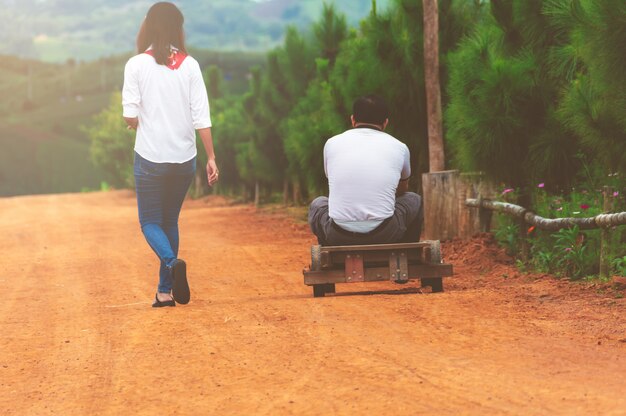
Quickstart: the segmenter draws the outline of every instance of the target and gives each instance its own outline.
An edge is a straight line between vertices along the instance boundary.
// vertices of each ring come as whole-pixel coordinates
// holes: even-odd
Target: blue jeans
[[[195,174],[196,164],[196,157],[184,163],[154,163],[143,158],[135,152],[134,172],[139,218],[142,231],[148,243],[160,260],[160,266],[158,292],[165,293],[170,293],[172,286],[172,278],[168,267],[173,260],[177,258],[179,246],[179,235],[178,220],[183,201]]]

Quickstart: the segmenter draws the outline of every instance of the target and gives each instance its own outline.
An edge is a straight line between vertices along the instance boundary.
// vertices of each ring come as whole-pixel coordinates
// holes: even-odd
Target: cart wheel
[[[319,245],[313,245],[311,248],[311,271],[321,271],[321,246]]]
[[[438,264],[442,263],[441,252],[441,248],[440,241],[438,240],[428,240],[424,242],[426,242],[430,244],[431,252],[431,260],[430,258],[431,263],[435,263]]]
[[[439,293],[444,291],[443,286],[443,280],[440,276],[440,278],[422,278],[421,281],[421,285],[422,287],[426,286],[430,286],[432,290],[432,293]]]

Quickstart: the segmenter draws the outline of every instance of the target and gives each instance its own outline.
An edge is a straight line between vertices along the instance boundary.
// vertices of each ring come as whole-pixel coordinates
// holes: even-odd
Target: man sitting
[[[320,245],[354,245],[377,244],[419,241],[423,219],[422,203],[420,195],[408,191],[408,181],[411,174],[409,149],[406,145],[383,131],[388,123],[388,108],[385,102],[377,96],[370,95],[356,99],[353,105],[352,129],[329,139],[324,146],[324,165],[329,184],[329,197],[318,197],[311,203],[309,211],[309,224]]]

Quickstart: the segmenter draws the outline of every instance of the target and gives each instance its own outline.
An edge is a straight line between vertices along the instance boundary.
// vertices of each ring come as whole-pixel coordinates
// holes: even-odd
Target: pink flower
[[[555,210],[557,211],[562,211],[563,209],[563,207],[560,207]]]
[[[614,193],[613,191],[613,196],[616,197],[619,195],[619,191],[615,191]]]
[[[580,207],[582,210],[586,210],[590,208],[591,207],[587,204],[581,204]]]
[[[515,190],[512,188],[507,188],[503,190],[502,195],[504,195],[508,193],[512,192]]]
[[[545,184],[544,183],[540,183],[536,186],[539,188],[544,188]]]
[[[572,250],[572,248],[568,247],[566,248],[565,249],[566,252],[571,252]]]

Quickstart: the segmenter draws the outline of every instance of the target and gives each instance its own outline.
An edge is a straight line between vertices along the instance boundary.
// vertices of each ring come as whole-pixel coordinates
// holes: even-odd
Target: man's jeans
[[[184,163],[154,163],[143,158],[135,152],[134,171],[139,217],[142,231],[148,243],[160,259],[160,267],[158,291],[162,293],[170,293],[172,286],[172,282],[168,265],[177,258],[179,246],[179,237],[178,220],[182,204],[195,173],[196,163],[196,158]]]
[[[329,216],[328,197],[318,197],[310,204],[308,220],[312,231],[317,237],[319,244],[324,246],[331,245],[356,245],[413,242],[419,241],[423,220],[422,198],[417,193],[407,192],[396,198],[394,215],[384,222],[371,232],[367,233],[357,233],[344,230],[334,223]]]

